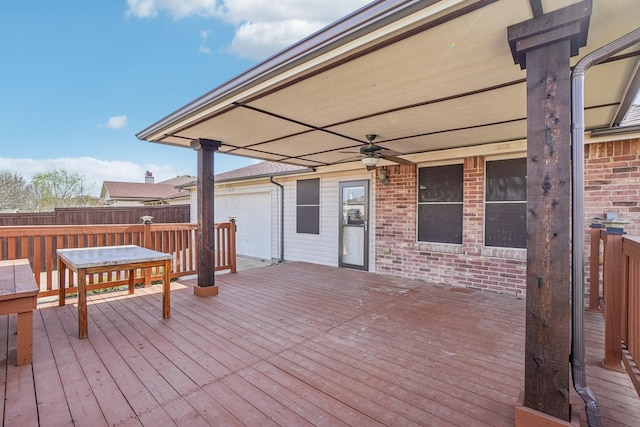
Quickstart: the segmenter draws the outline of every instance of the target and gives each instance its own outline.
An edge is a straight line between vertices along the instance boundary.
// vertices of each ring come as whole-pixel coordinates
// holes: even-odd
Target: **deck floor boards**
[[[171,319],[161,319],[162,294],[160,285],[137,290],[133,296],[123,292],[97,294],[88,298],[89,339],[78,340],[77,301],[71,298],[63,308],[55,302],[41,302],[34,316],[34,352],[32,365],[15,366],[15,316],[0,316],[0,392],[5,402],[0,411],[6,426],[241,426],[512,426],[517,398],[523,386],[524,323],[525,301],[516,297],[303,263],[287,263],[276,266],[216,276],[220,295],[201,299],[193,294],[193,281],[172,282]],[[598,398],[604,426],[640,426],[640,400],[626,374],[604,370],[600,365],[603,349],[603,323],[601,313],[585,312],[588,384]]]

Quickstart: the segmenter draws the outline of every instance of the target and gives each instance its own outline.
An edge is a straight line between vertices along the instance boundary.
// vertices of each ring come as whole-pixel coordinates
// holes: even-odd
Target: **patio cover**
[[[507,27],[578,2],[574,0],[433,0],[411,1],[390,0],[374,2],[294,45],[183,107],[137,134],[138,138],[148,141],[187,147],[198,137],[221,141],[219,152],[315,168],[351,162],[352,167],[361,167],[357,148],[366,143],[365,134],[377,133],[376,145],[396,151],[402,158],[420,161],[419,153],[487,144],[522,141],[526,138],[526,98],[525,73],[514,61],[507,39]],[[586,75],[585,123],[587,131],[616,127],[623,118],[640,86],[639,67],[640,45],[634,47],[593,68]],[[594,0],[587,44],[571,61],[574,65],[583,56],[640,26],[637,0]]]

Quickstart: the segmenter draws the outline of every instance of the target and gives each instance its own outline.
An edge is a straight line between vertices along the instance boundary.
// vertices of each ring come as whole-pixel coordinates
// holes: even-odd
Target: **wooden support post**
[[[198,259],[197,278],[197,284],[194,288],[194,293],[199,296],[217,295],[218,289],[215,283],[215,240],[214,217],[214,154],[220,146],[221,142],[202,138],[192,141],[192,147],[198,152],[197,179],[197,221],[198,225],[197,234]]]
[[[570,257],[571,157],[570,141],[571,125],[571,108],[570,57],[578,53],[578,49],[586,44],[586,36],[591,8],[591,1],[585,1],[509,27],[508,36],[515,62],[527,71],[527,282],[525,356],[525,383],[524,406],[564,421],[570,421],[569,387],[571,335],[570,323],[571,317],[570,291],[571,271]]]
[[[600,239],[602,227],[592,225],[590,231],[590,277],[589,300],[589,310],[595,311],[599,310],[600,290]]]
[[[622,233],[615,233],[605,232],[605,247],[603,272],[605,311],[605,344],[603,366],[608,369],[619,371],[623,371],[622,364],[622,346],[621,342],[622,336],[622,328],[623,276]]]

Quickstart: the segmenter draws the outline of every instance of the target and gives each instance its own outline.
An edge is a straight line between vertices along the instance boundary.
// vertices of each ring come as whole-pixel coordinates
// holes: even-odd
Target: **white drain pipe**
[[[586,363],[584,337],[584,236],[585,231],[584,216],[584,83],[586,71],[592,66],[640,42],[640,27],[630,33],[588,54],[577,63],[572,73],[572,141],[573,191],[572,246],[573,268],[572,281],[573,285],[572,300],[573,313],[572,330],[572,347],[571,358],[574,388],[585,402],[588,426],[593,427],[602,427],[597,399],[586,384]]]

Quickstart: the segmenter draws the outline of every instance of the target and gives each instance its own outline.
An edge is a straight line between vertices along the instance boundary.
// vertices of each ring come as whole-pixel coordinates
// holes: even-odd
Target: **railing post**
[[[623,238],[621,246],[622,246],[622,264],[621,287],[621,337],[624,343],[629,343],[629,306],[630,302],[629,297],[629,269],[631,264],[629,256],[625,252],[624,248],[625,242]]]
[[[608,369],[619,371],[623,370],[621,365],[622,359],[622,348],[621,341],[622,335],[621,326],[622,316],[621,312],[622,304],[622,279],[623,275],[622,242],[622,232],[606,230],[605,234],[604,259],[603,273],[605,312],[605,344],[603,366]]]
[[[148,249],[152,249],[152,235],[151,228],[153,217],[151,216],[143,216],[141,218],[143,222],[143,246]],[[152,286],[151,279],[151,272],[150,268],[142,269],[143,280],[143,284],[144,288]],[[133,270],[129,274],[136,274]]]
[[[229,218],[230,223],[229,232],[228,246],[228,251],[231,269],[231,273],[237,273],[236,243],[236,233],[237,229],[236,220],[233,216]]]
[[[590,279],[589,296],[589,310],[597,311],[599,309],[600,291],[600,248],[601,232],[602,228],[600,224],[592,224],[590,231],[590,270],[589,275]]]

